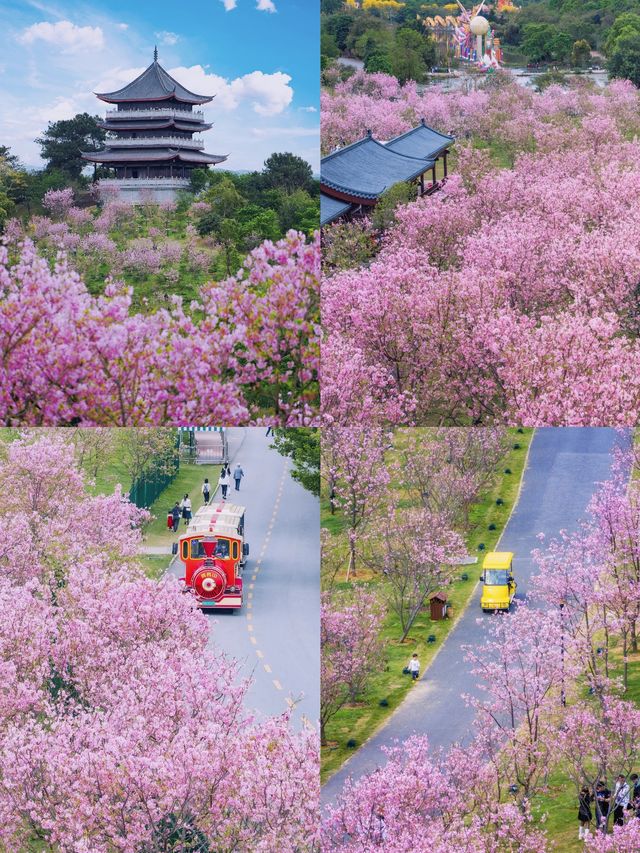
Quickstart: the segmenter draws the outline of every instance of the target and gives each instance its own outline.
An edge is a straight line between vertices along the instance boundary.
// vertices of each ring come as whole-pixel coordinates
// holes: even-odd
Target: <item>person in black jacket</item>
[[[589,835],[589,826],[592,820],[592,814],[590,806],[593,798],[588,787],[584,786],[580,791],[579,796],[579,804],[578,819],[580,823],[579,832],[579,840],[586,840]]]
[[[607,823],[610,807],[611,792],[603,781],[599,781],[596,786],[596,813],[599,827],[606,833]]]

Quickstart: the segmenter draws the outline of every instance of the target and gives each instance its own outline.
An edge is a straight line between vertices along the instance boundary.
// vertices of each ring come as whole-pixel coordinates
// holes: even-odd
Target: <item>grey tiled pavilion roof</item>
[[[167,162],[177,160],[188,163],[205,164],[218,164],[224,162],[228,155],[214,155],[192,150],[172,148],[153,148],[145,149],[141,148],[120,150],[107,150],[95,152],[82,152],[82,158],[88,161],[109,164],[148,162]],[[133,145],[136,140],[132,140]]]
[[[392,139],[386,144],[387,148],[405,156],[436,158],[452,145],[455,140],[454,137],[441,133],[427,125],[423,118],[421,124],[414,128]]]
[[[200,95],[189,91],[170,76],[155,59],[152,64],[140,75],[134,80],[119,90],[108,93],[95,93],[97,97],[104,101],[112,103],[143,101],[153,101],[168,100],[174,98],[178,101],[189,104],[203,104],[212,100],[213,96]]]
[[[328,224],[346,213],[352,207],[351,203],[335,199],[321,192],[320,201],[321,226]]]
[[[321,184],[323,188],[359,198],[374,201],[387,189],[400,182],[412,180],[425,172],[434,165],[434,160],[423,158],[405,156],[390,149],[381,143],[373,139],[370,132],[366,137],[323,158],[321,165]]]

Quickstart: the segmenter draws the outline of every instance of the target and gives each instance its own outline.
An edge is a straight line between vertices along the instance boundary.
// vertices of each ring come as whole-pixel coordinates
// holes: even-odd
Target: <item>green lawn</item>
[[[193,514],[203,503],[201,488],[204,478],[207,477],[212,485],[212,493],[216,487],[220,470],[220,465],[199,465],[182,463],[175,479],[151,506],[150,511],[155,517],[145,530],[145,544],[151,546],[171,545],[176,539],[175,535],[167,528],[167,512],[172,507],[176,500],[180,501],[185,493],[189,494],[192,504]],[[183,527],[185,522],[180,522]]]
[[[382,633],[386,650],[386,666],[384,671],[374,676],[357,704],[342,708],[327,725],[327,738],[330,744],[322,749],[322,777],[323,781],[340,767],[354,750],[346,745],[348,740],[355,740],[358,747],[377,730],[402,701],[411,686],[411,679],[401,673],[413,651],[417,651],[424,672],[466,605],[478,581],[479,569],[476,565],[460,567],[459,578],[448,590],[451,619],[432,623],[426,610],[415,621],[408,639],[403,644],[398,641],[401,634],[398,618],[392,614],[386,619]],[[481,561],[482,554],[494,548],[510,514],[518,494],[528,448],[533,434],[532,429],[519,432],[510,429],[512,448],[500,464],[493,485],[470,512],[469,531],[465,538],[471,555],[478,555]],[[337,554],[344,554],[346,568],[346,550],[339,534],[345,529],[344,521],[337,515],[331,516],[326,494],[322,501],[322,525],[330,531],[337,547]],[[376,585],[380,582],[366,572],[361,572],[358,581]],[[436,635],[435,643],[427,643],[428,635]],[[399,490],[399,483],[392,483],[390,487]],[[495,504],[498,497],[504,501],[502,505]],[[478,550],[479,544],[484,544],[484,550]],[[489,530],[489,525],[495,525],[495,530]],[[411,502],[403,497],[406,506]],[[464,574],[468,575],[467,580],[460,578]],[[508,468],[511,474],[503,473]]]

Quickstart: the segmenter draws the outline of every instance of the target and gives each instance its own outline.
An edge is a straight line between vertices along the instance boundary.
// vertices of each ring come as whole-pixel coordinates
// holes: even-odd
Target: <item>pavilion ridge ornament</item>
[[[99,163],[111,170],[112,176],[100,181],[100,187],[103,192],[115,187],[122,199],[133,203],[141,201],[150,195],[157,201],[173,200],[179,190],[188,188],[193,170],[224,162],[228,155],[207,154],[203,150],[204,142],[192,135],[211,129],[212,125],[205,123],[203,112],[193,108],[212,101],[213,96],[195,94],[173,79],[157,61],[157,46],[154,50],[154,61],[139,77],[119,90],[107,93],[96,93],[98,98],[116,107],[107,111],[106,120],[99,125],[109,133],[104,151],[82,153],[83,158],[90,162]]]

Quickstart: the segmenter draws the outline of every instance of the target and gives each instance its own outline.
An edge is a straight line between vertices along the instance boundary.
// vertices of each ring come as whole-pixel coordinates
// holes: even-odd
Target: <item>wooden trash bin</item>
[[[447,597],[443,592],[439,592],[430,598],[430,618],[434,621],[439,621],[447,618],[447,611],[448,607],[447,602]]]

